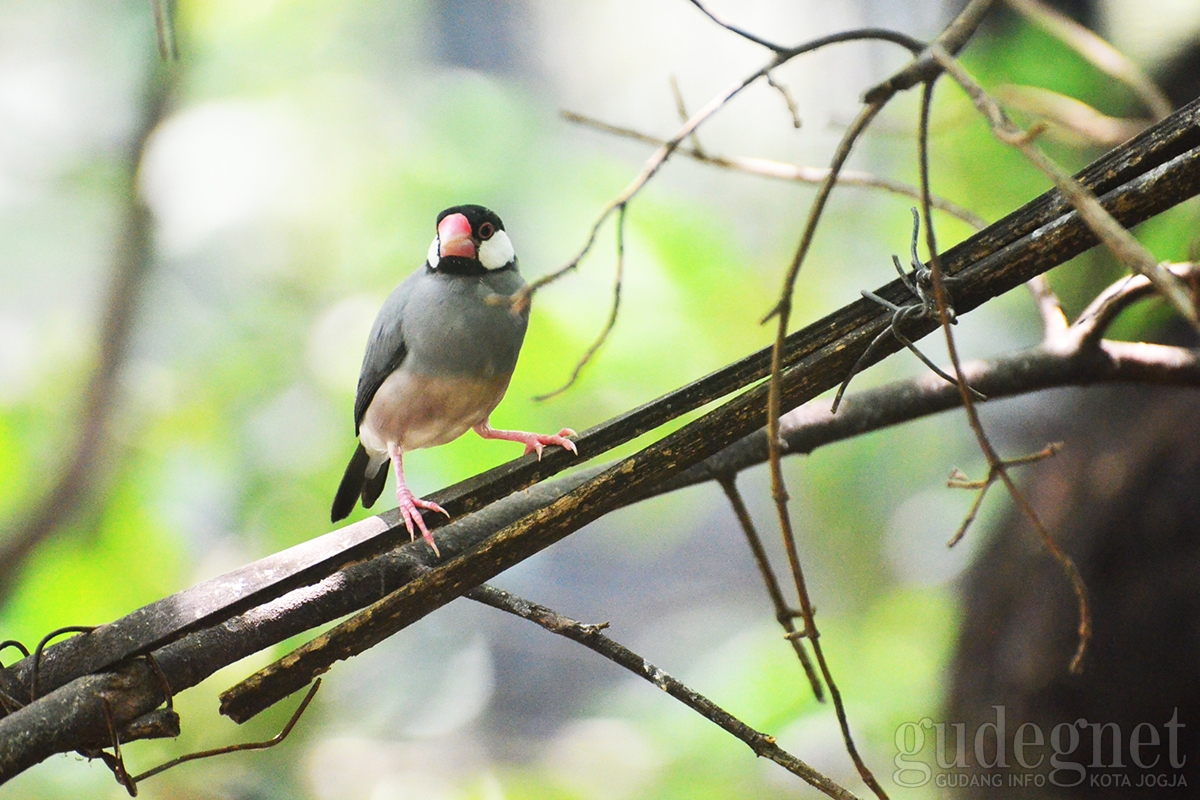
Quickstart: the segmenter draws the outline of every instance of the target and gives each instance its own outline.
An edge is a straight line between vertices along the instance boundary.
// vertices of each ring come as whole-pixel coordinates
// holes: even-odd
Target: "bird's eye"
[[[485,241],[490,239],[495,234],[495,226],[489,222],[483,222],[479,227],[478,234],[479,238]]]

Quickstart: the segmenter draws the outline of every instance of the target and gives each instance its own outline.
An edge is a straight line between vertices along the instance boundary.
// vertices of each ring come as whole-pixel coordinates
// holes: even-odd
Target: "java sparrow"
[[[415,524],[434,551],[438,551],[419,509],[448,514],[435,503],[415,497],[405,484],[401,459],[405,452],[451,442],[472,427],[482,438],[518,441],[540,458],[544,445],[556,445],[577,453],[570,428],[551,435],[492,429],[487,420],[504,395],[518,358],[528,322],[528,304],[517,314],[509,302],[496,302],[524,288],[514,249],[498,215],[479,205],[461,205],[441,211],[425,264],[400,284],[383,303],[370,333],[357,388],[354,416],[359,444],[347,467],[332,506],[332,522],[348,517],[360,496],[365,509],[373,505],[385,485],[389,460],[395,469],[398,506],[411,538]]]

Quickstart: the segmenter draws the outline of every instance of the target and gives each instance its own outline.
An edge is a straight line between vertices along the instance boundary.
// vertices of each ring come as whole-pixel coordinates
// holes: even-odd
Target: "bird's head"
[[[455,274],[478,275],[515,265],[514,249],[498,215],[483,206],[475,205],[462,205],[446,209],[437,217],[437,233],[428,251],[427,264],[430,269]]]

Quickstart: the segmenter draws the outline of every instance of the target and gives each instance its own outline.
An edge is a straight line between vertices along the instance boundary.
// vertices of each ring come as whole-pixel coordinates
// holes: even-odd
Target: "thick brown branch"
[[[218,579],[161,601],[96,631],[48,648],[41,680],[45,692],[139,652],[154,651],[177,692],[217,669],[283,638],[359,608],[401,585],[428,554],[422,546],[406,547],[382,558],[395,567],[386,585],[376,573],[358,583],[347,576],[384,562],[361,560],[406,537],[390,515],[366,520]],[[1052,195],[1040,199],[943,255],[943,263],[963,276],[955,304],[962,313],[1095,243],[1083,225],[1071,214],[1058,218],[1064,203]],[[1195,105],[1086,170],[1082,180],[1109,195],[1105,200],[1128,225],[1194,194],[1200,184],[1200,155],[1185,148],[1196,144]],[[442,504],[455,509],[455,524],[438,534],[445,552],[457,552],[601,474],[593,470],[563,487],[560,481],[513,495],[513,490],[564,467],[549,456],[541,462],[525,458],[435,495]],[[788,382],[788,402],[797,402],[833,385],[885,320],[877,306],[861,300],[789,337],[786,360],[797,382]],[[579,445],[586,454],[596,454],[673,416],[765,374],[768,352],[762,352],[584,435]],[[683,436],[663,444],[656,457],[670,462],[671,481],[705,480],[706,467],[727,474],[746,453],[745,441],[723,454],[725,461],[687,470],[709,431],[715,431],[717,445],[752,431],[762,420],[761,387]],[[1193,352],[1106,342],[1107,359],[1079,380],[1142,380],[1171,382],[1196,369]],[[27,696],[31,667],[28,659],[0,673],[0,689],[14,697]],[[613,501],[626,504],[657,490],[645,484],[612,494]],[[876,293],[902,301],[906,290],[897,281]],[[855,420],[855,398],[850,398],[834,426]],[[507,498],[480,515],[462,516],[499,496]],[[980,383],[990,395],[1000,396],[1000,388]],[[336,570],[352,562],[360,563],[325,580]],[[1125,347],[1143,348],[1133,358]]]

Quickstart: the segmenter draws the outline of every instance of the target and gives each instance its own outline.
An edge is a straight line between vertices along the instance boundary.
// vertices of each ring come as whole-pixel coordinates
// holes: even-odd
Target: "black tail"
[[[384,461],[378,469],[375,476],[366,478],[361,494],[362,498],[362,503],[364,508],[371,508],[382,492],[384,488],[389,473],[388,462]]]
[[[353,510],[363,489],[366,478],[366,472],[370,458],[360,442],[347,467],[334,499],[331,512],[331,521],[335,523],[347,517]],[[385,470],[379,470],[384,474],[386,479]]]

